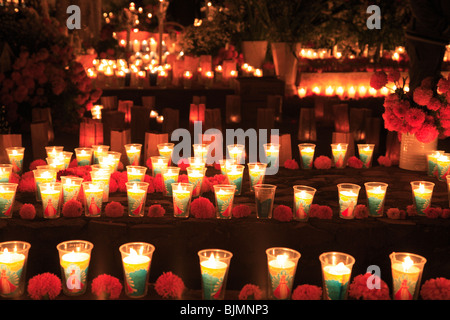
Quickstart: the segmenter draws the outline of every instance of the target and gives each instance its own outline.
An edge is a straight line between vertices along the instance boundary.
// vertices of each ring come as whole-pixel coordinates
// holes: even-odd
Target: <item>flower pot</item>
[[[433,151],[437,149],[437,139],[429,143],[422,143],[416,139],[415,135],[407,134],[402,134],[401,141],[400,150],[400,154],[399,167],[406,170],[417,171],[427,171],[427,158],[426,156],[429,151]]]
[[[294,95],[296,90],[296,81],[298,60],[295,54],[297,45],[289,43],[283,42],[275,42],[271,43],[271,47],[273,58],[276,75],[282,80],[285,81],[286,92],[285,93],[287,96]]]
[[[255,68],[261,68],[265,60],[267,51],[268,41],[263,40],[259,41],[242,41],[242,49],[244,57],[244,61]]]

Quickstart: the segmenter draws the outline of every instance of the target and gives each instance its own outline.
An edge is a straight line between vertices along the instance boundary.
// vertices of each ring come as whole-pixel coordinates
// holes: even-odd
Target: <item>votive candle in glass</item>
[[[427,172],[428,176],[433,176],[437,177],[437,168],[436,170],[437,163],[437,159],[440,155],[444,154],[444,151],[439,150],[435,150],[427,153]]]
[[[221,173],[222,175],[226,175],[227,172],[229,167],[231,167],[231,165],[235,165],[238,164],[235,159],[221,159],[223,160],[219,160],[220,170],[221,168]]]
[[[257,162],[259,163],[248,163],[249,174],[250,186],[250,191],[254,191],[254,187],[257,185],[262,184],[264,183],[265,175],[267,164],[265,163],[261,163]]]
[[[201,195],[202,193],[202,186],[203,180],[205,176],[206,169],[204,167],[203,169],[191,167],[187,167],[186,170],[187,170],[188,180],[193,186],[192,198],[193,197],[197,197]]]
[[[69,167],[71,160],[72,160],[73,152],[65,151],[63,151],[62,154],[64,161],[64,169],[67,169]]]
[[[417,214],[422,216],[426,215],[425,211],[429,206],[430,208],[433,191],[435,184],[431,182],[425,181],[413,181],[411,183],[413,199],[413,203],[414,203],[416,208]]]
[[[149,184],[145,182],[127,182],[126,185],[127,190],[128,212],[129,217],[140,217],[144,216],[147,192]]]
[[[314,196],[316,192],[316,189],[308,186],[300,185],[293,186],[294,194],[294,212],[293,219],[299,221],[307,221],[309,218],[309,214],[311,206]]]
[[[202,159],[204,163],[206,163],[208,154],[208,150],[209,146],[208,144],[193,144],[194,157],[196,158],[200,158]]]
[[[109,151],[105,154],[99,155],[98,157],[99,165],[103,166],[107,166],[111,168],[112,172],[113,172],[117,171],[120,160],[121,155],[118,156],[119,160],[118,161],[116,160],[117,156],[118,155],[110,154],[109,155]]]
[[[92,169],[91,174],[91,178],[92,182],[100,183],[102,186],[103,193],[102,198],[103,198],[103,202],[108,202],[109,200],[109,194],[110,182],[112,171],[113,170],[109,167],[102,167],[104,168]]]
[[[42,197],[41,198],[40,184],[42,183],[46,183],[55,182],[57,177],[57,171],[49,167],[44,169],[44,165],[42,168],[38,168],[34,170],[33,171],[36,188],[36,199],[37,201],[41,201]]]
[[[171,166],[162,169],[162,177],[164,186],[164,190],[163,192],[165,196],[172,196],[172,184],[178,182],[178,180],[180,169],[179,167],[175,167]]]
[[[279,165],[279,158],[280,146],[281,145],[272,143],[262,145],[264,146],[265,154],[267,161],[267,166],[270,167],[278,167]]]
[[[388,185],[387,183],[377,182],[366,182],[365,185],[366,192],[368,205],[369,216],[374,217],[382,217],[384,213],[384,207],[386,192]]]
[[[92,159],[93,149],[91,148],[75,148],[75,152],[78,166],[82,166],[91,165],[92,163]]]
[[[157,145],[158,151],[160,156],[164,157],[169,159],[169,160],[168,164],[171,165],[172,163],[172,156],[174,145],[174,143],[162,143]]]
[[[169,159],[165,157],[159,156],[153,156],[151,157],[152,169],[152,176],[154,177],[159,174],[161,174],[163,168],[167,167]]]
[[[127,172],[127,177],[129,182],[137,181],[138,182],[144,182],[145,176],[147,169],[147,167],[142,166],[138,166],[128,165],[130,166],[126,166]]]
[[[417,300],[419,293],[424,266],[427,260],[424,257],[414,254],[402,252],[392,252],[390,255],[393,284],[393,290],[392,295],[394,300]]]
[[[127,144],[124,146],[125,148],[129,164],[135,166],[139,166],[140,162],[140,158],[142,146],[142,144]]]
[[[268,269],[268,291],[270,299],[281,300],[286,300],[290,299],[292,293],[292,289],[295,277],[298,261],[302,255],[297,251],[292,249],[280,247],[274,247],[266,250]]]
[[[273,208],[275,193],[277,188],[275,185],[265,184],[259,184],[254,187],[255,196],[256,214],[258,219],[271,219],[272,217]]]
[[[203,300],[223,300],[225,295],[229,267],[231,259],[233,255],[231,252],[219,249],[205,249],[198,252],[200,263],[200,267],[202,283],[202,294]]]
[[[71,241],[60,242],[57,246],[60,262],[62,277],[62,285],[64,294],[68,296],[78,296],[84,294],[88,285],[88,272],[92,250],[94,246],[91,242],[80,240],[69,240]]]
[[[245,146],[240,144],[231,144],[233,145],[228,145],[227,148],[229,156],[229,158],[234,160],[236,164],[243,164],[245,159]]]
[[[57,156],[62,152],[63,152],[64,147],[62,146],[45,146],[45,150],[46,150],[47,157],[52,158]]]
[[[450,154],[448,153],[443,153],[438,156],[436,160],[436,165],[435,169],[437,170],[436,178],[440,181],[446,181],[446,177],[448,173],[450,166]]]
[[[244,165],[231,165],[228,169],[227,173],[228,183],[236,186],[235,194],[240,196],[242,189],[242,183],[243,177]]]
[[[92,145],[93,153],[93,164],[99,164],[99,156],[103,156],[106,155],[110,148],[110,146],[104,145]]]
[[[346,166],[346,156],[347,152],[348,144],[344,143],[339,143],[337,144],[331,144],[331,145],[333,160],[335,168],[345,168]]]
[[[15,198],[18,184],[16,183],[10,183],[6,182],[4,183],[0,183],[0,218],[11,218],[13,213]]]
[[[21,174],[23,167],[23,161],[25,148],[23,147],[9,147],[4,149],[6,150],[10,162],[13,166],[13,172]]]
[[[153,252],[155,251],[155,247],[149,243],[141,242],[133,242],[121,245],[119,248],[121,255],[125,281],[126,285],[125,290],[126,295],[131,298],[141,298],[147,295],[148,289],[148,282]]]
[[[373,144],[358,144],[358,149],[359,157],[363,164],[363,168],[370,168],[371,166],[374,148],[375,145]]]
[[[13,171],[13,165],[11,164],[0,164],[0,183],[6,183],[10,181],[10,178]]]
[[[227,185],[219,184],[213,186],[215,195],[216,209],[216,218],[221,219],[232,219],[232,212],[233,204],[235,193],[236,185]]]
[[[61,153],[61,156],[51,157],[52,158],[47,157],[46,160],[46,161],[50,167],[54,168],[56,171],[60,171],[65,169],[65,165],[64,158]]]
[[[42,183],[39,185],[43,208],[43,217],[47,219],[54,219],[60,217],[61,203],[62,198],[61,196],[62,190],[62,186],[61,182],[50,182],[46,183]]]
[[[346,300],[348,295],[348,288],[351,276],[352,269],[355,262],[355,258],[348,254],[339,252],[328,252],[320,254],[319,258],[322,270],[323,290],[323,300]]]
[[[30,243],[21,241],[8,241],[0,243],[0,261],[1,283],[0,296],[3,298],[17,298],[23,295],[25,291],[27,272],[26,274],[28,255],[31,245]]]
[[[201,169],[201,170],[206,168],[206,164],[204,160],[202,158],[198,157],[190,157],[188,158],[189,166],[190,168],[197,169]]]
[[[360,189],[359,185],[348,183],[344,183],[342,184],[338,184],[339,200],[339,217],[345,219],[354,219],[355,215],[354,210],[357,204]]]
[[[91,181],[82,182],[84,197],[85,217],[101,217],[103,198],[103,183],[99,182]]]
[[[303,169],[312,169],[314,161],[313,162],[314,158],[315,149],[316,145],[314,144],[306,143],[298,144],[301,161],[302,170]]]
[[[189,183],[172,183],[171,188],[172,190],[174,217],[181,218],[188,218],[190,211],[190,205],[194,186]]]
[[[80,177],[72,176],[61,176],[62,189],[63,197],[63,204],[70,200],[77,200],[82,184],[82,183],[84,179]]]

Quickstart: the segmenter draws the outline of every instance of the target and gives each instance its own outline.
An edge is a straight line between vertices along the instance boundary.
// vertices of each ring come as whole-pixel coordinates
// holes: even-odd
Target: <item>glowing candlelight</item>
[[[79,198],[78,197],[79,191],[80,191],[83,180],[83,178],[79,177],[65,176],[61,176],[62,189],[63,195],[63,203],[65,203],[70,200]]]
[[[22,171],[24,154],[25,148],[21,147],[9,147],[4,149],[6,150],[10,162],[13,166],[13,172],[18,173],[20,174]]]
[[[300,221],[307,221],[309,217],[309,213],[310,209],[316,190],[317,189],[310,187],[301,185],[297,185],[293,187],[294,193],[294,219]]]
[[[75,148],[75,152],[78,166],[82,166],[91,165],[92,159],[93,149],[91,148]]]
[[[347,254],[338,252],[328,252],[320,255],[319,258],[322,267],[323,289],[324,300],[344,300],[347,298],[349,281],[350,280],[352,268],[356,260],[351,256]]]
[[[4,298],[16,298],[22,295],[25,291],[26,277],[26,270],[29,250],[31,246],[29,243],[20,241],[9,241],[0,243],[0,259],[1,281],[0,296]]]
[[[234,185],[224,185],[220,184],[213,186],[215,195],[216,209],[216,218],[221,219],[231,219],[232,215],[231,213],[233,205],[234,198],[236,186]]]
[[[183,218],[189,218],[190,206],[191,200],[194,187],[191,183],[172,183],[171,186],[173,201],[173,211],[174,217]]]
[[[11,218],[13,213],[15,198],[18,185],[19,184],[13,183],[9,183],[5,182],[7,183],[0,183],[0,218]]]
[[[417,215],[425,215],[425,210],[431,206],[431,201],[434,187],[434,183],[426,181],[412,181],[411,184],[413,195],[413,199],[416,207]]]
[[[43,183],[39,185],[43,208],[43,214],[44,218],[51,219],[59,218],[60,214],[61,204],[61,198],[62,186],[61,182],[50,182],[48,183]]]
[[[0,183],[5,183],[9,182],[13,169],[13,165],[11,164],[0,164]]]
[[[359,157],[363,164],[363,168],[369,168],[371,167],[372,159],[374,148],[374,144],[358,144]]]
[[[393,296],[394,300],[416,300],[418,297],[422,274],[426,259],[418,255],[406,253],[397,253],[395,252],[390,255],[393,284]]]
[[[140,159],[142,144],[127,144],[124,146],[125,148],[128,159],[129,164],[133,166],[138,166],[140,162]]]
[[[161,174],[163,168],[167,167],[168,165],[169,159],[165,157],[159,156],[153,156],[151,157],[152,169],[152,174],[154,178],[157,174]]]
[[[266,168],[267,164],[263,163],[249,163],[248,165],[249,171],[250,187],[250,191],[253,191],[255,186],[261,184],[263,184],[265,177]]]
[[[369,216],[375,217],[379,217],[383,216],[384,208],[385,197],[388,184],[379,182],[366,182],[365,185],[367,197],[369,212]]]
[[[245,167],[244,165],[231,165],[226,173],[228,180],[229,184],[235,185],[236,187],[235,194],[240,196],[242,189],[243,172]]]
[[[338,184],[339,200],[339,216],[344,219],[354,219],[354,210],[357,204],[360,186],[353,184]]]
[[[445,181],[447,175],[450,168],[450,154],[446,153],[442,153],[437,156],[435,169],[436,177],[439,181]]]
[[[336,144],[331,144],[332,154],[334,162],[335,168],[345,168],[346,166],[346,162],[345,158],[346,158],[348,144],[343,144],[340,143]]]
[[[286,248],[270,248],[266,250],[268,267],[269,281],[268,291],[271,298],[278,300],[288,300],[291,296],[293,284],[295,277],[298,260],[300,259],[301,255],[298,251]]]
[[[279,156],[280,146],[279,144],[269,143],[268,144],[264,144],[265,155],[267,160],[267,166],[270,167],[278,167]]]
[[[141,217],[144,215],[146,198],[148,188],[149,184],[145,182],[126,182],[127,191],[128,207],[128,212],[129,216],[134,217]]]
[[[200,262],[202,281],[202,294],[204,300],[223,300],[226,288],[227,277],[230,261],[233,255],[231,252],[217,249],[206,249],[198,252]]]
[[[193,184],[194,188],[193,189],[192,195],[193,197],[197,197],[201,195],[202,193],[202,185],[206,170],[206,169],[197,168],[189,166],[186,170],[187,170],[188,179],[189,183]]]
[[[301,164],[303,169],[312,169],[314,157],[315,149],[315,144],[304,143],[298,145],[301,159]]]

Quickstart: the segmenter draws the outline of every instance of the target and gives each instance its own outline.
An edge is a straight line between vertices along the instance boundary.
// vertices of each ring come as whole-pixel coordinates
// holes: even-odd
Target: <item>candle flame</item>
[[[404,263],[403,261],[402,266],[404,270],[404,272],[407,272],[414,264],[414,263],[410,257],[411,256],[407,256],[406,258],[405,256]]]
[[[281,267],[284,267],[285,266],[288,259],[288,256],[285,254],[281,254],[283,255],[278,255],[276,256],[276,260],[277,264]]]

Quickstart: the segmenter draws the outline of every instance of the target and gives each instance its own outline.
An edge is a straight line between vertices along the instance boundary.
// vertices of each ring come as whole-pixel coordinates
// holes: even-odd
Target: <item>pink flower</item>
[[[424,123],[426,114],[421,110],[417,108],[410,108],[408,111],[408,112],[405,117],[405,119],[410,126],[415,127],[419,127]]]
[[[332,165],[332,161],[329,157],[325,156],[320,156],[316,158],[314,162],[314,167],[317,169],[330,169]]]
[[[375,72],[374,72],[370,79],[370,86],[375,89],[378,90],[382,88],[387,84],[388,80],[387,74],[383,71],[377,71]]]
[[[419,87],[415,89],[413,93],[413,101],[422,106],[426,106],[429,102],[430,100],[433,96],[433,92],[431,89],[420,87]]]
[[[120,202],[114,201],[112,201],[106,205],[105,208],[105,216],[110,217],[119,217],[123,216],[124,212],[124,207]]]
[[[425,143],[428,143],[433,141],[438,138],[439,134],[439,132],[435,125],[429,124],[424,124],[422,127],[415,132],[415,135],[418,141]]]

